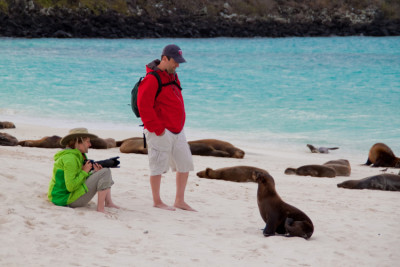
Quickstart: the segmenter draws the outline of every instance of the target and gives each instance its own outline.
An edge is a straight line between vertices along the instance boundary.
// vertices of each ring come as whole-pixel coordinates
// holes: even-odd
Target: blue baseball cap
[[[179,46],[178,46],[174,44],[170,44],[170,45],[165,46],[162,52],[162,55],[166,56],[171,57],[178,63],[184,63],[187,61],[183,58],[182,53],[182,51]]]

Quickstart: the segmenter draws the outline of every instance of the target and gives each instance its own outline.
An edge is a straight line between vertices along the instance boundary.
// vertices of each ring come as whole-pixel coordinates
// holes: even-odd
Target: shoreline
[[[109,209],[109,216],[95,211],[97,200],[96,196],[87,207],[74,209],[56,206],[47,201],[47,191],[53,164],[53,156],[59,149],[0,146],[0,185],[3,190],[0,197],[5,208],[0,211],[0,234],[5,242],[0,244],[0,265],[13,266],[23,265],[28,257],[31,265],[40,266],[51,264],[63,266],[76,264],[77,257],[81,265],[88,266],[98,264],[110,266],[131,266],[134,261],[135,265],[158,266],[241,266],[245,265],[258,266],[269,264],[276,266],[356,266],[392,266],[400,260],[397,250],[399,232],[397,222],[400,217],[399,193],[374,190],[354,190],[337,188],[336,184],[351,179],[359,179],[380,173],[381,169],[362,166],[358,157],[346,157],[337,151],[327,154],[316,154],[305,151],[268,150],[261,153],[252,150],[240,159],[193,156],[195,171],[190,173],[185,196],[187,203],[196,209],[196,213],[179,210],[173,212],[153,208],[149,183],[147,155],[119,153],[119,148],[104,149],[89,149],[88,157],[98,160],[120,155],[120,168],[112,169],[114,184],[112,192],[115,203],[121,206],[120,210]],[[257,183],[238,183],[198,178],[195,173],[208,167],[215,168],[245,165],[266,169],[274,178],[277,191],[284,201],[304,211],[312,220],[315,228],[313,236],[309,239],[279,237],[263,237],[261,229],[265,226],[257,207]],[[319,178],[284,175],[285,168],[309,164],[319,164],[344,157],[350,161],[352,172],[351,177]],[[41,137],[51,134],[66,135],[69,129],[26,125],[20,124],[14,129],[1,129],[19,139]],[[163,175],[160,195],[167,204],[172,204],[175,196],[175,174],[170,171]],[[93,130],[88,130],[102,137],[130,137],[130,132],[107,130]],[[388,173],[399,171],[389,168]],[[238,146],[247,152],[248,148]]]

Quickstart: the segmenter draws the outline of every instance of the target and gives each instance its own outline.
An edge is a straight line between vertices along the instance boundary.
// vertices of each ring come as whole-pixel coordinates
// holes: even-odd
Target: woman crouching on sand
[[[49,185],[48,197],[50,201],[59,206],[66,206],[74,208],[78,207],[82,207],[88,204],[97,192],[98,198],[97,211],[105,213],[104,207],[120,208],[112,202],[111,195],[111,187],[114,183],[112,179],[110,168],[104,168],[100,165],[87,160],[86,154],[91,144],[90,139],[97,138],[95,134],[90,134],[86,128],[76,128],[70,130],[69,134],[60,141],[62,146],[67,148],[56,153],[54,157],[55,162],[53,169],[53,175]]]

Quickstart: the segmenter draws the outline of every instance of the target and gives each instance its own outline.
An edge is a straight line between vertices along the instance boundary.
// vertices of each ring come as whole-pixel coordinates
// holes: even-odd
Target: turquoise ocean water
[[[306,150],[307,142],[319,146],[336,146],[356,152],[367,153],[372,144],[384,141],[400,156],[400,37],[377,38],[367,37],[330,37],[326,38],[267,38],[165,39],[144,39],[140,40],[124,39],[109,40],[101,39],[22,39],[6,38],[0,39],[0,121],[9,120],[18,123],[33,123],[70,128],[84,125],[90,129],[113,129],[130,130],[134,133],[140,132],[140,120],[135,117],[130,108],[130,91],[137,79],[145,74],[145,64],[160,56],[161,50],[166,44],[175,43],[180,46],[188,63],[182,64],[177,70],[181,80],[187,113],[186,132],[189,140],[201,138],[218,138],[240,145],[250,145],[256,147],[272,147],[283,146]]]

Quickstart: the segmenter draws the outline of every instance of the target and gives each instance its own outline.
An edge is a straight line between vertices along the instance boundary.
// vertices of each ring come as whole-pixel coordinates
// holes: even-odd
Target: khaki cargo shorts
[[[192,155],[183,130],[178,134],[174,134],[166,129],[163,136],[157,136],[156,134],[145,129],[144,131],[148,148],[148,152],[150,172],[150,176],[160,175],[167,172],[170,166],[173,172],[189,172],[194,170]]]

